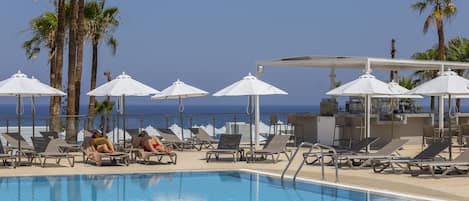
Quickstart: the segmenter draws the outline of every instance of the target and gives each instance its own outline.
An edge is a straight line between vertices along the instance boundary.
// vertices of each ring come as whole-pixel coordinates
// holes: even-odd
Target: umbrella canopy
[[[163,90],[159,93],[151,97],[153,99],[175,99],[193,97],[204,96],[208,94],[209,93],[205,91],[187,84],[177,79],[172,85]]]
[[[122,112],[123,118],[123,130],[126,130],[125,105],[125,96],[146,96],[156,94],[161,92],[140,82],[136,80],[132,79],[132,77],[128,75],[124,72],[112,80],[92,90],[87,93],[88,96],[115,96],[122,97],[122,102],[123,108]],[[124,142],[127,136],[124,133]],[[125,142],[124,146],[125,149]]]
[[[274,86],[260,80],[253,76],[250,73],[241,80],[234,83],[224,88],[213,94],[213,96],[249,96],[249,107],[248,112],[250,123],[250,146],[251,152],[253,151],[252,134],[252,96],[271,95],[287,95],[288,93]],[[260,122],[256,122],[256,126],[258,126]],[[258,138],[256,133],[256,135],[256,145]],[[253,160],[253,158],[250,159]]]
[[[390,95],[395,93],[390,89],[388,84],[377,79],[371,74],[367,72],[356,79],[338,87],[326,93],[327,95],[336,96],[355,96],[376,95]]]
[[[20,110],[21,106],[21,100],[20,102],[22,96],[32,96],[30,97],[39,96],[62,96],[67,95],[61,91],[42,83],[38,80],[34,78],[29,78],[24,74],[19,71],[14,74],[9,78],[0,82],[0,96],[17,96],[18,98],[17,102],[18,106],[17,108],[18,128],[18,134],[21,135],[21,114]],[[33,138],[34,136],[34,108],[32,113],[33,119]],[[21,144],[22,143],[18,142],[18,149],[21,153]]]
[[[253,76],[249,72],[249,74],[239,81],[232,84],[217,92],[212,95],[215,96],[250,96],[273,95],[277,94],[282,95],[287,95],[288,93],[267,83],[260,80]]]
[[[388,84],[377,79],[373,75],[368,72],[360,76],[356,79],[332,90],[326,93],[327,95],[338,96],[361,96],[365,97],[365,104],[366,108],[365,113],[365,137],[370,137],[370,124],[371,102],[371,97],[377,95],[397,95],[391,89]],[[368,152],[368,146],[367,149]]]
[[[408,94],[417,94],[431,96],[457,95],[469,95],[469,80],[460,76],[454,71],[449,70],[442,73],[437,77],[418,86],[408,92]]]
[[[448,112],[450,112],[451,104],[451,99],[453,95],[462,96],[469,95],[469,80],[459,76],[456,72],[449,70],[441,73],[435,78],[420,85],[409,91],[409,94],[418,94],[430,96],[441,96],[440,101],[443,103],[443,97],[448,96]],[[439,128],[442,132],[444,125],[443,119],[444,117],[444,109],[442,104],[440,104],[439,119]],[[450,143],[449,150],[449,154],[451,160],[452,157],[452,143]],[[451,141],[451,124],[448,124],[449,133],[448,137]]]
[[[102,85],[87,93],[87,95],[92,96],[146,96],[160,93],[159,91],[140,82],[136,80],[132,79],[132,77],[128,75],[124,72],[113,80]]]
[[[157,94],[151,97],[151,99],[179,99],[179,114],[181,129],[181,134],[183,141],[184,139],[184,133],[183,118],[182,113],[184,109],[184,107],[182,101],[183,98],[194,97],[204,96],[208,94],[209,93],[205,91],[187,84],[186,84],[178,79],[173,83],[173,84],[165,89],[160,93]],[[191,133],[191,140],[192,138],[192,131]]]
[[[388,83],[388,87],[392,93],[393,94],[385,95],[374,95],[371,97],[376,98],[409,98],[414,99],[419,98],[423,98],[423,97],[419,95],[409,94],[408,95],[409,91],[407,88],[403,87],[396,82],[394,81],[392,81]]]
[[[26,96],[62,96],[66,95],[65,93],[48,85],[45,84],[34,78],[29,78],[24,74],[20,70],[14,74],[9,78],[0,82],[0,96],[19,96],[17,95]]]

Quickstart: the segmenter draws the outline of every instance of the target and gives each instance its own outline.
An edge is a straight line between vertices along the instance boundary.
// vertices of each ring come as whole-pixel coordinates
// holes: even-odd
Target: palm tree
[[[76,57],[77,51],[76,46],[77,16],[77,9],[78,11],[76,0],[70,0],[70,5],[69,28],[69,38],[68,43],[69,41],[68,50],[68,70],[67,93],[67,112],[66,137],[67,141],[71,143],[75,143],[76,139],[76,135],[75,102],[75,77]]]
[[[75,74],[75,107],[75,111],[77,116],[79,114],[80,106],[81,84],[82,77],[83,57],[83,50],[85,31],[85,20],[84,13],[85,1],[83,0],[79,0],[78,3],[78,9],[77,30],[77,58]]]
[[[469,62],[469,39],[458,37],[448,41],[447,50],[445,53],[446,60],[450,61]],[[438,50],[437,46],[434,47],[423,52],[420,52],[413,54],[412,58],[422,60],[437,60],[438,56]],[[437,71],[415,71],[414,75],[416,79],[419,83],[432,79],[437,73]],[[460,107],[460,99],[456,99],[456,110],[459,111]],[[463,77],[465,71],[463,70],[453,70]]]
[[[469,40],[465,38],[459,37],[449,40],[448,43],[448,50],[446,53],[446,57],[448,61],[452,61],[467,62],[469,61]],[[461,103],[460,98],[456,99],[456,112],[459,112]],[[463,76],[465,71],[463,70],[455,70],[459,75]]]
[[[431,10],[428,16],[426,17],[423,28],[423,33],[427,33],[429,28],[432,23],[434,23],[436,27],[438,35],[438,60],[445,60],[445,42],[443,22],[446,19],[448,19],[455,15],[457,9],[455,4],[450,0],[422,0],[415,3],[411,6],[414,10],[418,10],[421,15],[429,6]]]
[[[428,30],[431,24],[434,23],[436,27],[438,36],[438,59],[443,61],[445,58],[445,42],[443,20],[450,18],[456,14],[456,7],[452,0],[421,0],[411,5],[412,9],[419,11],[419,14],[422,14],[429,6],[431,10],[429,14],[426,18],[424,23],[423,30],[424,34],[428,32]],[[434,112],[435,100],[433,95],[431,98],[431,112]],[[436,73],[435,71],[431,77],[436,77]]]
[[[57,26],[57,31],[55,37],[55,46],[56,50],[55,55],[55,67],[51,71],[51,86],[56,88],[62,91],[62,79],[63,57],[64,44],[65,32],[65,0],[57,0]],[[53,131],[60,132],[60,116],[61,96],[55,96],[51,98],[50,114],[51,118],[50,129]]]
[[[56,13],[50,12],[46,12],[40,16],[32,19],[30,22],[30,26],[29,30],[32,34],[32,38],[24,42],[22,46],[26,51],[26,55],[28,59],[34,59],[41,50],[41,46],[46,48],[49,49],[49,58],[48,60],[50,64],[50,68],[53,69],[55,62],[55,37],[57,29],[57,17]]]
[[[106,41],[106,43],[111,49],[113,54],[115,55],[117,50],[117,41],[112,34],[115,30],[119,24],[117,17],[119,11],[117,7],[104,8],[105,1],[104,0],[97,2],[90,2],[86,4],[85,9],[85,17],[87,20],[87,29],[88,27],[87,36],[91,40],[92,46],[92,64],[91,73],[90,90],[96,89],[96,84],[98,64],[98,47],[101,42]],[[88,129],[92,129],[93,125],[95,102],[95,97],[91,95],[89,101],[88,114],[89,118],[88,125]]]
[[[97,101],[94,109],[96,113],[100,114],[100,124],[99,128],[104,131],[104,128],[108,128],[109,126],[110,125],[105,125],[105,117],[109,115],[112,111],[115,104],[113,101],[110,101],[106,99],[105,99],[101,101]],[[109,122],[106,123],[109,124]],[[107,130],[106,132],[108,132]]]

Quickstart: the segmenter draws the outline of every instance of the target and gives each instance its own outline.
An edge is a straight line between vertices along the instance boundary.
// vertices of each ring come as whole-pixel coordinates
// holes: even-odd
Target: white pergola
[[[366,72],[370,72],[374,70],[384,70],[388,71],[392,70],[396,71],[407,70],[437,70],[441,72],[447,69],[462,69],[469,70],[469,63],[467,62],[428,61],[422,60],[398,59],[364,57],[344,56],[319,56],[315,55],[313,56],[307,56],[289,57],[270,60],[261,60],[256,62],[256,76],[259,77],[264,73],[264,67],[299,67],[322,68],[330,68],[330,89],[335,88],[335,69],[338,68],[357,69],[358,70],[362,69]],[[256,143],[257,145],[257,137],[259,133],[260,110],[259,105],[259,96],[256,97],[255,117],[256,125],[255,123]],[[444,125],[442,120],[443,118],[444,105],[439,103],[439,128],[443,129]],[[443,97],[439,97],[439,102],[443,102]]]

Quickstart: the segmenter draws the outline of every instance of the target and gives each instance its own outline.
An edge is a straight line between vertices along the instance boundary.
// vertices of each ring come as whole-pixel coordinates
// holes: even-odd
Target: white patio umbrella
[[[253,151],[252,132],[252,96],[273,95],[287,95],[288,93],[274,86],[260,80],[253,76],[250,73],[241,80],[234,83],[224,88],[213,94],[213,96],[248,96],[249,98],[248,112],[250,124],[250,146],[251,152]]]
[[[365,136],[370,138],[370,124],[371,102],[371,97],[379,95],[390,95],[395,94],[390,88],[388,84],[377,79],[373,75],[367,72],[356,79],[334,89],[333,89],[326,93],[327,95],[336,96],[361,96],[365,98]]]
[[[196,97],[208,95],[208,92],[205,91],[184,83],[178,79],[172,84],[172,85],[161,91],[162,92],[151,97],[151,99],[178,99],[179,101],[179,114],[181,129],[181,134],[183,141],[184,139],[184,135],[183,116],[184,106],[182,102],[182,98]],[[192,137],[192,132],[191,134],[191,139]]]
[[[14,74],[9,78],[0,82],[0,96],[17,96],[17,102],[18,106],[17,110],[18,126],[18,134],[21,135],[21,110],[20,112],[21,104],[21,97],[26,96],[30,96],[34,98],[34,96],[62,96],[66,95],[65,93],[48,85],[42,83],[38,80],[34,78],[29,78],[24,74],[19,71]],[[18,139],[18,149],[21,153],[21,145]],[[33,110],[33,129],[34,127],[34,108]],[[33,130],[33,136],[34,134],[34,128]]]
[[[469,95],[469,80],[464,78],[460,76],[455,72],[450,70],[446,70],[448,71],[443,72],[437,77],[420,85],[409,91],[409,94],[419,94],[429,96],[448,96],[448,109],[450,114],[451,102],[451,97],[454,95],[459,96]],[[444,110],[443,108],[443,112],[440,112],[439,117],[439,126],[440,132],[443,130],[444,124],[443,118]],[[451,142],[451,122],[448,125],[448,137]],[[450,160],[452,157],[452,146],[450,142],[449,150]]]
[[[126,131],[126,121],[125,114],[126,116],[125,107],[125,96],[147,96],[155,94],[160,93],[159,91],[140,82],[131,78],[131,77],[124,72],[118,76],[114,79],[92,90],[87,93],[88,96],[111,96],[122,97],[122,101],[123,109],[122,111],[123,115],[123,130]],[[125,134],[124,136],[124,142],[125,140]],[[124,147],[125,149],[125,142]]]
[[[418,99],[423,98],[422,96],[413,94],[408,94],[409,90],[407,88],[403,87],[393,80],[387,84],[390,90],[394,93],[393,94],[381,95],[373,95],[372,98],[380,98],[401,99]],[[391,127],[391,135],[394,136],[394,112],[391,117],[392,124]],[[391,99],[391,110],[393,107],[393,102]]]

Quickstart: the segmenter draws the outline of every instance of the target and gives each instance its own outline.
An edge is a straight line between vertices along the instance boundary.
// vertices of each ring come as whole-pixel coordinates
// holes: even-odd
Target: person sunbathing
[[[115,151],[112,143],[108,137],[100,131],[99,130],[95,130],[92,137],[93,139],[93,145],[97,152],[104,153],[114,153]]]
[[[150,152],[165,152],[169,153],[173,151],[173,149],[172,145],[169,145],[165,147],[158,138],[154,136],[150,136],[146,131],[142,131],[139,136],[140,137],[142,138],[141,143],[142,143],[142,147],[145,151]]]

